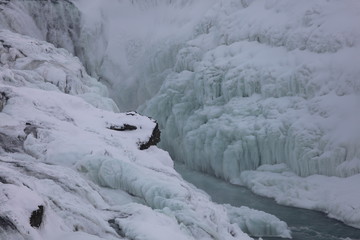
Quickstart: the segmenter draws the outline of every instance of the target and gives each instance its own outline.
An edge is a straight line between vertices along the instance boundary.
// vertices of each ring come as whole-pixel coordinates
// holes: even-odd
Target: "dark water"
[[[285,206],[278,205],[274,200],[256,195],[246,188],[228,183],[219,179],[188,169],[182,164],[176,163],[175,168],[183,177],[186,180],[209,194],[214,202],[221,203],[226,203],[235,206],[246,206],[272,214],[276,216],[287,223],[292,232],[292,236],[294,240],[360,240],[360,229],[350,227],[336,220],[328,218],[325,214],[320,212]],[[263,240],[278,240],[283,238],[268,238],[264,237]]]

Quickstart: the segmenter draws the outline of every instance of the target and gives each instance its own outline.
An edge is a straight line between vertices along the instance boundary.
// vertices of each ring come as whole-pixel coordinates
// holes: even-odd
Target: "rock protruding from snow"
[[[140,150],[144,150],[149,148],[151,146],[155,146],[160,142],[161,138],[160,139],[161,133],[158,125],[156,122],[156,125],[152,132],[152,133],[148,141],[139,143],[139,146]]]
[[[2,111],[8,99],[9,98],[7,98],[5,93],[1,92],[0,95],[0,112]]]
[[[39,204],[38,209],[37,209],[32,212],[30,218],[30,225],[35,228],[39,228],[43,220],[44,212],[44,206]]]

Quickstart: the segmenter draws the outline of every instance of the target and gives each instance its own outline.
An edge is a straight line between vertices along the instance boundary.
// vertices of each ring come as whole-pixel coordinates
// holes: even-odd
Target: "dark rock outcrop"
[[[129,124],[125,124],[121,126],[115,125],[111,125],[109,128],[109,129],[117,131],[132,131],[137,129],[137,127]]]
[[[159,127],[157,123],[156,124],[155,128],[154,128],[151,136],[147,142],[143,143],[139,143],[139,149],[142,150],[148,149],[150,146],[155,145],[160,142],[161,130],[160,132]]]
[[[39,205],[37,210],[33,211],[30,218],[30,225],[35,228],[39,228],[42,222],[43,218],[44,210],[44,206],[40,205]]]
[[[1,92],[0,95],[0,112],[2,111],[8,99],[5,94],[6,93]]]

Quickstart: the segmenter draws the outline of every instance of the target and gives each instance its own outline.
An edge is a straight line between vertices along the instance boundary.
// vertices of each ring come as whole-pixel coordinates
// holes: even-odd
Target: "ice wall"
[[[162,146],[176,158],[195,168],[229,180],[238,177],[241,171],[252,169],[264,164],[286,163],[292,170],[302,176],[317,174],[347,176],[359,173],[359,115],[354,109],[359,109],[359,31],[355,23],[359,21],[359,5],[357,1],[304,1],[293,3],[285,1],[190,1],[151,0],[143,1],[120,1],[110,0],[105,3],[99,0],[47,1],[28,1],[14,0],[3,5],[0,14],[2,25],[13,30],[51,41],[77,54],[91,74],[111,88],[110,94],[122,110],[138,110],[157,119],[164,131]],[[43,14],[39,9],[45,9]]]
[[[211,202],[208,196],[183,180],[173,168],[173,163],[168,153],[154,146],[142,151],[141,144],[151,139],[156,124],[153,120],[135,113],[114,113],[114,102],[103,96],[106,92],[106,88],[88,75],[79,61],[65,50],[56,48],[51,44],[5,30],[0,30],[0,176],[0,239],[26,239],[30,240],[85,239],[167,239],[169,235],[174,239],[238,239],[251,240],[249,236],[241,231],[242,221],[230,220],[227,208]],[[290,236],[286,224],[277,219],[269,223],[279,235]],[[257,217],[258,213],[250,217],[252,224],[263,224]],[[126,131],[119,131],[125,124],[134,126]],[[229,210],[238,213],[236,207]],[[279,232],[278,224],[284,227]]]
[[[284,1],[223,1],[214,6],[195,28],[193,38],[185,43],[177,52],[175,64],[166,77],[158,93],[139,108],[144,113],[158,119],[164,131],[163,145],[174,157],[192,167],[229,180],[237,178],[242,170],[254,169],[263,164],[287,163],[291,170],[302,176],[317,174],[347,176],[360,172],[360,153],[359,149],[360,129],[360,116],[357,110],[360,106],[359,30],[356,23],[360,21],[360,7],[358,1],[315,1],[288,2]]]

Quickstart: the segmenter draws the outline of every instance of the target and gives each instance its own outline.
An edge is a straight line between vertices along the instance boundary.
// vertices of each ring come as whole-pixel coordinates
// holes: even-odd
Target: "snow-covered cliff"
[[[134,112],[118,113],[115,103],[107,97],[107,89],[95,79],[89,76],[80,61],[65,50],[56,48],[52,44],[5,30],[0,30],[0,224],[0,239],[14,240],[105,239],[168,239],[171,235],[171,239],[251,239],[242,229],[252,235],[271,235],[289,237],[290,233],[286,224],[275,217],[263,212],[214,204],[207,195],[183,180],[173,168],[173,163],[168,153],[154,146],[159,138],[159,132],[155,121]]]
[[[283,0],[221,0],[131,0],[127,1],[107,0],[105,5],[102,0],[42,1],[11,0],[0,2],[0,26],[39,39],[49,41],[77,55],[90,75],[98,79],[110,89],[109,94],[121,110],[136,110],[157,120],[162,131],[162,147],[170,152],[171,156],[195,169],[200,170],[239,184],[244,184],[260,194],[276,198],[282,203],[324,211],[350,225],[360,226],[360,196],[350,186],[356,184],[360,171],[360,114],[355,110],[360,108],[360,32],[356,23],[360,21],[360,6],[357,0],[342,1],[338,0],[303,1],[291,2]],[[98,102],[109,108],[115,108],[98,100],[90,89],[80,94],[93,96],[83,98],[91,103]],[[59,82],[59,89],[66,89],[67,83]],[[341,193],[343,197],[334,197]]]

